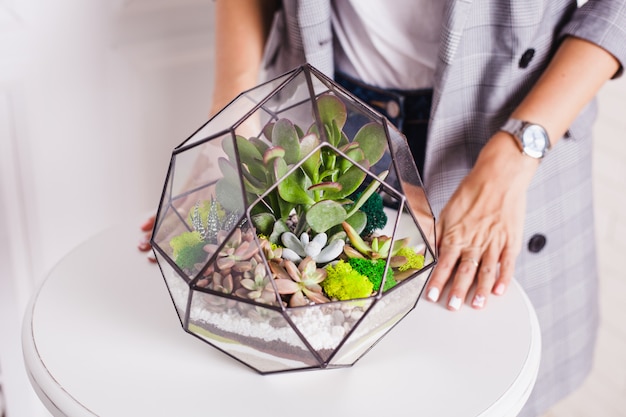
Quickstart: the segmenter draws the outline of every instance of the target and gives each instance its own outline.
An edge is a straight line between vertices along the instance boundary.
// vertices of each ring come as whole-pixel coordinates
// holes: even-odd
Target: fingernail
[[[440,294],[438,288],[434,287],[431,287],[428,292],[427,297],[430,301],[435,302],[437,302]]]
[[[139,226],[142,231],[147,231],[145,232],[152,230],[154,223],[153,219],[149,219]]]
[[[458,310],[461,306],[462,302],[462,299],[458,297],[454,296],[452,296],[449,301],[448,306],[450,308],[454,310]]]
[[[503,283],[499,283],[495,288],[493,292],[497,295],[501,295],[504,294],[505,290],[505,286]]]
[[[156,257],[155,257],[153,252],[148,252],[146,256],[149,262],[155,263],[157,262]]]
[[[472,306],[478,308],[482,308],[484,305],[486,298],[485,296],[481,295],[475,295],[474,300],[473,298]]]
[[[150,242],[145,240],[141,240],[138,244],[138,249],[141,251],[148,251],[151,247]]]

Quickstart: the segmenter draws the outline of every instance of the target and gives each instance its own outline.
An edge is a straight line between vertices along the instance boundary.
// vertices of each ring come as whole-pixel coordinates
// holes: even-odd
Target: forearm
[[[618,61],[610,53],[590,42],[578,38],[566,37],[547,68],[536,84],[511,116],[518,119],[530,121],[542,125],[547,131],[553,146],[561,138],[574,120],[587,103],[594,97],[604,83],[613,76],[619,67]]]
[[[548,133],[552,147],[557,143],[583,108],[595,95],[604,83],[613,76],[619,67],[619,63],[610,53],[594,44],[578,38],[566,37],[552,60],[536,84],[511,115],[511,117],[542,125]],[[516,172],[521,184],[529,185],[540,162],[522,154],[510,134],[500,131],[495,133],[479,155],[476,165],[478,171],[485,170],[489,176],[492,170],[497,171],[505,166]]]
[[[278,3],[272,0],[217,0],[215,6],[215,70],[214,87],[210,113],[215,113],[233,99],[239,93],[256,85],[266,39],[271,25],[271,20]]]

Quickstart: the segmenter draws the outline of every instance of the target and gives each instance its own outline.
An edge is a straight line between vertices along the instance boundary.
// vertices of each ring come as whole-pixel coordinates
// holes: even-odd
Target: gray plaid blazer
[[[482,147],[505,121],[543,71],[562,38],[571,35],[594,42],[610,52],[623,64],[626,60],[626,0],[591,0],[579,8],[575,0],[447,0],[436,77],[423,180],[436,216],[471,167]],[[578,386],[590,370],[598,322],[597,283],[591,172],[591,133],[596,111],[593,101],[582,111],[565,136],[544,159],[529,190],[524,235],[525,246],[517,262],[516,277],[532,300],[541,324],[543,348],[542,364],[535,389],[521,415],[538,415]],[[307,61],[331,77],[333,73],[332,31],[330,22],[331,0],[283,0],[283,9],[278,13],[266,47],[265,64],[270,74],[282,73]]]

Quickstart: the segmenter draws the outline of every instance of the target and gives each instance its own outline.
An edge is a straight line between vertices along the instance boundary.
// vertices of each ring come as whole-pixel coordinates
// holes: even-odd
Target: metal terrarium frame
[[[418,173],[403,135],[384,118],[310,65],[305,65],[243,93],[174,149],[161,198],[152,240],[154,251],[183,329],[262,374],[294,370],[352,366],[407,314],[414,308],[437,260],[433,247],[416,216],[417,212],[430,213],[430,230],[434,232],[434,220]],[[384,290],[390,267],[388,255],[379,289],[374,294],[364,298],[344,300],[313,305],[289,306],[283,302],[267,256],[260,254],[261,261],[277,301],[275,305],[266,304],[244,297],[199,285],[215,265],[218,255],[244,226],[251,229],[253,222],[253,210],[278,189],[283,180],[300,171],[308,156],[327,148],[363,172],[370,183],[376,182],[398,205],[389,245],[394,245],[400,224],[407,221],[421,237],[427,259],[421,268],[389,290]],[[174,186],[178,179],[177,164],[181,156],[214,140],[231,141],[236,167],[242,170],[244,158],[237,143],[238,129],[261,111],[269,121],[279,121],[281,115],[310,104],[320,143],[308,149],[307,155],[288,167],[278,181],[253,199],[246,192],[245,175],[239,174],[237,191],[241,193],[243,210],[234,221],[235,226],[214,245],[215,252],[198,268],[189,273],[174,260],[171,251],[163,245],[160,233],[173,216],[178,226],[191,230],[186,209],[181,213],[176,204],[204,190],[214,189],[221,178],[216,178],[177,193]],[[326,93],[339,97],[354,113],[378,122],[384,130],[391,168],[405,192],[419,193],[419,207],[411,207],[406,196],[387,183],[369,166],[363,165],[344,149],[340,149],[331,143],[318,106],[313,103]],[[227,314],[231,322],[252,320],[252,327],[265,328],[265,336],[273,337],[271,323],[275,325],[276,333],[285,331],[287,343],[269,339],[266,347],[255,337],[238,330],[234,325],[226,331],[201,329],[194,321],[193,313],[206,307]],[[318,331],[335,332],[338,326],[330,323],[326,328],[310,330],[300,321],[312,311],[333,318],[343,315],[345,333],[336,338],[331,347],[320,348],[312,339]],[[277,110],[270,103],[280,95],[287,95],[291,84],[305,77],[307,94]],[[244,98],[247,103],[242,116],[228,116],[229,108]],[[256,248],[264,246],[255,232],[253,238]],[[211,124],[225,124],[227,128],[212,129]],[[260,89],[264,92],[257,99],[252,93]],[[402,306],[395,311],[389,305]],[[346,326],[347,314],[352,321]]]

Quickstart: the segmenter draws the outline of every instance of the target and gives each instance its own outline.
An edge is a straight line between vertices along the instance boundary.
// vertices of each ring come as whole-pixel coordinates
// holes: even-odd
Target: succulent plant
[[[244,279],[242,279],[240,283],[242,288],[238,289],[236,293],[237,295],[248,298],[252,300],[266,304],[270,304],[277,299],[271,282],[271,278],[268,274],[263,263],[257,263],[256,264],[253,270],[244,273]]]
[[[282,262],[283,248],[272,243],[266,238],[260,238],[260,247],[265,257],[268,262]]]
[[[231,294],[234,289],[234,282],[232,274],[228,273],[228,274],[224,276],[218,272],[213,272],[211,276],[211,281],[205,278],[207,282],[207,287],[216,291],[221,292],[225,294]],[[205,286],[199,282],[199,286]]]
[[[188,217],[188,221],[196,232],[198,232],[203,241],[210,243],[217,243],[217,235],[221,230],[229,231],[236,227],[240,217],[239,210],[226,211],[219,202],[212,197],[211,199],[203,202],[197,202],[190,211]]]
[[[281,264],[272,263],[270,266],[275,277],[275,283],[278,290],[279,294],[289,296],[289,307],[306,306],[309,302],[318,303],[324,303],[330,301],[324,294],[320,284],[326,277],[326,269],[318,268],[314,260],[309,257],[305,257],[297,267],[293,262],[286,260]]]
[[[225,242],[227,231],[219,231],[217,235],[217,244],[206,244],[203,249],[211,256],[217,252],[217,257],[215,264],[219,270],[233,269],[239,272],[244,272],[251,269],[250,259],[259,252],[259,248],[254,241],[254,229],[248,229],[243,233],[241,228],[236,228],[229,240]]]
[[[295,211],[300,220],[295,231],[296,236],[310,229],[316,233],[325,232],[354,215],[379,185],[378,181],[372,181],[366,192],[355,202],[349,200],[367,178],[365,171],[379,161],[385,152],[386,144],[384,129],[380,124],[370,123],[363,126],[350,141],[342,130],[347,119],[347,111],[341,99],[329,94],[324,94],[317,98],[317,109],[321,118],[321,125],[313,124],[305,131],[287,119],[281,119],[267,124],[263,130],[263,137],[247,139],[238,135],[234,141],[223,141],[223,148],[228,157],[220,159],[219,164],[224,176],[216,185],[216,192],[220,201],[227,201],[233,185],[239,184],[240,173],[249,201],[260,200],[253,210],[255,225],[260,232],[270,236],[273,231],[272,226],[284,221]],[[386,176],[386,172],[378,176],[382,180]]]
[[[306,257],[310,257],[318,264],[325,264],[334,260],[342,253],[345,241],[341,239],[335,239],[329,242],[327,234],[323,232],[318,234],[311,240],[308,232],[303,232],[298,239],[294,233],[286,232],[281,235],[282,242],[285,247],[282,251],[282,257],[295,263],[298,264]]]
[[[397,239],[392,243],[392,239],[387,236],[374,236],[369,243],[362,238],[350,224],[345,221],[342,225],[346,233],[351,244],[344,247],[344,253],[350,258],[366,258],[374,260],[379,259],[386,259],[389,257],[390,266],[394,267],[398,267],[406,262],[406,258],[402,256],[397,256],[398,252],[409,243],[409,238]]]

